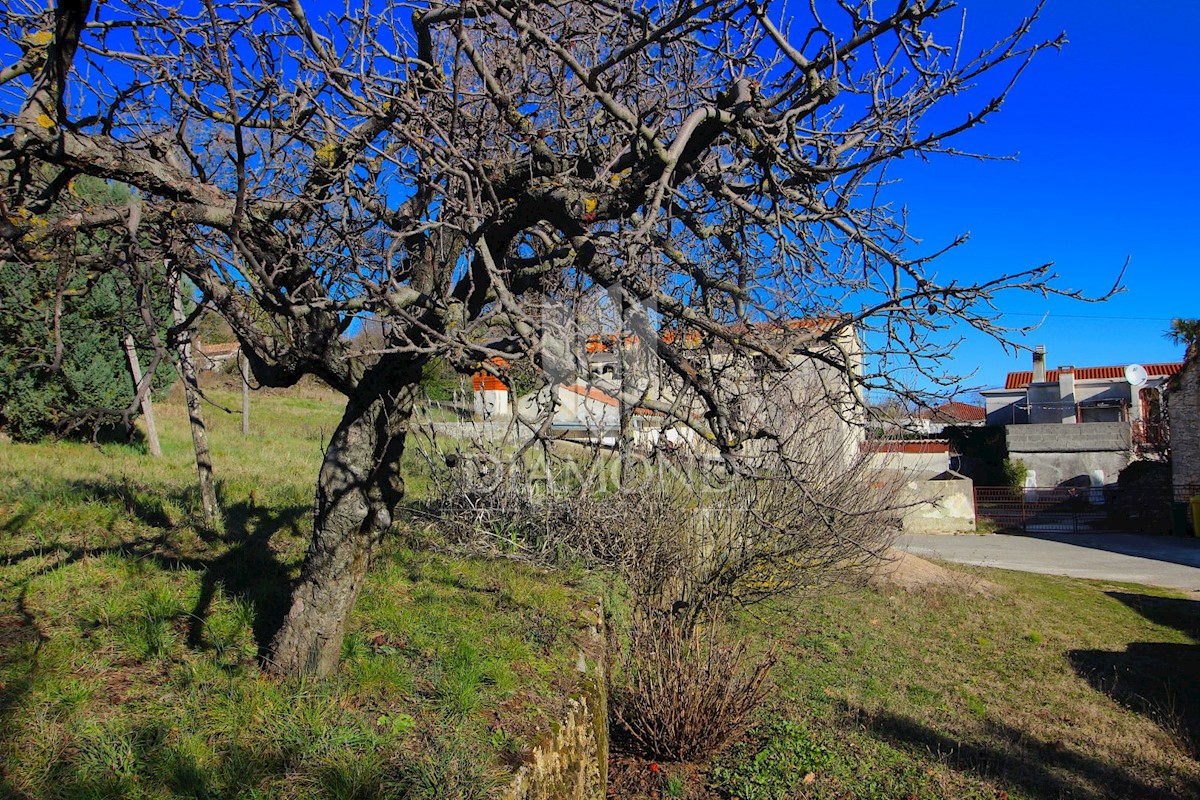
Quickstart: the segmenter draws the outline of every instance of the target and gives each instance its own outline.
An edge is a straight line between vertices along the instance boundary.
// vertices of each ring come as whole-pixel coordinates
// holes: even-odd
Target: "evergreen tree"
[[[0,261],[0,400],[0,424],[14,440],[31,441],[57,434],[94,437],[99,429],[120,419],[120,413],[130,405],[135,389],[123,346],[124,336],[132,333],[143,365],[153,364],[154,347],[138,308],[137,291],[130,281],[126,267],[113,257],[114,233],[71,230],[70,216],[88,206],[104,204],[128,205],[133,199],[128,187],[81,176],[74,180],[69,198],[54,205],[35,228],[40,234],[25,237],[24,246],[50,251],[51,259],[34,262],[20,258],[20,250],[14,250],[12,260]],[[160,281],[147,282],[155,320],[167,320],[167,308]],[[167,359],[159,362],[153,384],[158,390],[170,385],[174,374]]]

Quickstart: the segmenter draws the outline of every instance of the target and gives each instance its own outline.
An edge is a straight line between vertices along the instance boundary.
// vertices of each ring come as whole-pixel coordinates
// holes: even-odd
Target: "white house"
[[[1161,416],[1162,392],[1168,380],[1182,368],[1182,362],[1079,367],[1063,366],[1048,371],[1044,347],[1038,346],[1033,355],[1033,370],[1008,373],[1004,387],[982,391],[986,401],[988,425],[1036,424],[1068,424],[1098,422],[1152,423]]]
[[[796,349],[786,370],[765,368],[758,359],[739,356],[725,343],[692,334],[663,333],[663,345],[701,353],[719,377],[722,392],[745,423],[781,432],[782,438],[837,453],[848,463],[857,458],[861,439],[861,402],[856,384],[862,368],[862,346],[852,326],[838,328],[842,320],[794,320],[784,324],[767,324],[754,332],[771,338],[776,332],[785,347],[791,334],[805,345]],[[484,371],[474,377],[476,417],[485,419],[514,414],[528,423],[542,417],[553,406],[551,432],[562,438],[585,439],[612,447],[620,431],[620,400],[601,388],[618,384],[631,388],[649,406],[676,405],[671,416],[634,404],[631,429],[636,446],[644,448],[689,446],[703,451],[703,410],[697,399],[684,399],[679,383],[659,358],[630,357],[641,344],[634,335],[590,335],[583,343],[585,373],[577,380],[521,398],[512,398],[503,379]],[[805,348],[813,347],[813,332],[835,331],[828,342],[818,346],[828,351],[825,358],[814,358]],[[490,371],[503,374],[503,367]]]

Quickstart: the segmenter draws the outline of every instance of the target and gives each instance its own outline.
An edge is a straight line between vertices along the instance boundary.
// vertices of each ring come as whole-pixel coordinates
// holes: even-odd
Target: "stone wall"
[[[1106,485],[1115,483],[1120,471],[1128,465],[1132,456],[1132,429],[1130,423],[1120,422],[1099,423],[1024,425],[1010,425],[1005,428],[1009,458],[1022,460],[1030,470],[1036,472],[1036,481],[1039,486],[1054,486],[1070,481],[1085,483],[1094,470],[1103,470]]]
[[[902,531],[913,533],[950,534],[976,531],[976,524],[973,483],[970,479],[952,472],[946,472],[933,479],[912,481],[906,484],[902,496],[902,502],[914,504],[906,510],[901,522]]]
[[[899,473],[912,477],[928,477],[945,471],[949,468],[950,460],[948,449],[944,449],[940,452],[872,452],[867,464],[870,469]]]
[[[568,701],[566,716],[533,751],[531,759],[519,769],[502,796],[503,800],[605,800],[607,788],[608,733],[607,662],[603,610],[598,607],[593,624],[583,631],[579,657],[580,681]]]
[[[1200,486],[1200,364],[1200,360],[1194,352],[1187,360],[1183,369],[1174,379],[1167,393],[1172,459],[1172,479],[1175,487]]]

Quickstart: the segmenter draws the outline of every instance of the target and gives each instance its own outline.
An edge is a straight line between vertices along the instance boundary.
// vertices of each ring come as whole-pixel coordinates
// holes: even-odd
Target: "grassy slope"
[[[398,541],[385,545],[351,622],[341,673],[331,682],[280,681],[260,673],[256,656],[286,607],[286,580],[298,570],[321,446],[336,425],[339,406],[317,390],[290,396],[255,396],[252,436],[242,439],[237,416],[206,409],[223,504],[230,522],[224,539],[201,534],[188,525],[195,508],[194,471],[186,424],[178,402],[158,408],[165,458],[156,461],[126,446],[0,444],[0,797],[371,797],[401,791],[417,797],[481,797],[557,715],[577,657],[572,638],[585,608],[563,581],[520,566],[445,558],[406,550]],[[217,401],[236,408],[236,395],[216,393]]]
[[[166,457],[157,462],[124,447],[0,445],[0,796],[368,797],[391,792],[430,797],[469,796],[486,788],[499,760],[536,737],[575,658],[568,637],[581,612],[570,589],[546,576],[512,566],[413,553],[394,542],[385,549],[356,612],[341,674],[329,683],[277,681],[261,675],[255,661],[260,641],[285,609],[286,593],[263,575],[294,575],[305,545],[306,519],[321,445],[336,425],[338,411],[320,391],[255,399],[253,436],[240,438],[237,418],[209,409],[217,467],[230,524],[225,541],[203,538],[186,524],[195,507],[190,446],[179,406],[161,408]],[[873,590],[768,610],[742,620],[744,632],[779,642],[776,692],[751,737],[727,754],[706,777],[746,800],[791,797],[915,798],[1200,797],[1200,765],[1193,759],[1200,736],[1200,613],[1195,602],[1147,589],[987,571],[1005,590],[996,597]],[[216,399],[233,408],[237,397],[218,393]]]
[[[747,632],[777,639],[781,661],[775,670],[777,692],[752,738],[725,756],[714,773],[717,783],[746,800],[775,797],[932,798],[1200,798],[1200,764],[1195,760],[1200,734],[1200,602],[1152,589],[991,570],[978,572],[1004,588],[998,596],[969,596],[949,589],[910,594],[891,588],[822,599],[793,609],[771,608],[741,622]]]

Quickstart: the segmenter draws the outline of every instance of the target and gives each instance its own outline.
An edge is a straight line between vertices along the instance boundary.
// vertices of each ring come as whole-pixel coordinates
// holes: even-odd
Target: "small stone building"
[[[236,342],[224,343],[202,344],[194,351],[196,365],[199,370],[215,371],[220,369],[228,362],[237,358],[240,352],[240,345]]]

